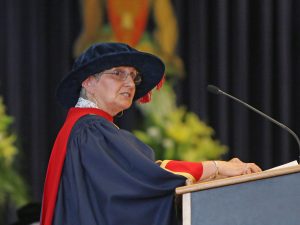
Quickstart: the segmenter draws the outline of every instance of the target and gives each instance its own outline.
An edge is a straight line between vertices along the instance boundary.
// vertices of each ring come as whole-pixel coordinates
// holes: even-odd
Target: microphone
[[[213,85],[208,85],[207,88],[208,91],[214,94],[220,95],[218,94],[224,95],[245,106],[250,109],[259,114],[265,118],[269,120],[277,125],[282,128],[289,132],[296,140],[298,144],[299,150],[299,154],[298,165],[300,162],[300,142],[299,138],[291,129],[269,116],[255,108],[239,99],[223,91],[217,87]]]

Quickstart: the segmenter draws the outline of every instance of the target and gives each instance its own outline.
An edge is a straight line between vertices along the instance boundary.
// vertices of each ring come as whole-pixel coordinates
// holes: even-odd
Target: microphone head
[[[220,89],[217,87],[213,85],[208,85],[207,87],[207,91],[208,91],[214,94],[220,94]]]

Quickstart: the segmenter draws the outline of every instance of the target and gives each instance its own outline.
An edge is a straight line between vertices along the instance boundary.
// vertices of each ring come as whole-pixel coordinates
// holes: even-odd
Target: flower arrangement
[[[176,107],[176,101],[175,94],[171,86],[166,81],[163,88],[158,91],[154,91],[152,95],[152,100],[150,104],[146,104],[138,105],[145,117],[144,124],[144,131],[138,130],[134,130],[134,134],[141,140],[151,146],[155,151],[157,159],[174,159],[190,161],[198,161],[218,158],[227,151],[227,147],[220,144],[218,140],[213,139],[214,130],[199,119],[195,113],[187,111],[187,110],[184,106]]]
[[[0,98],[0,215],[3,214],[4,209],[6,204],[8,200],[17,206],[24,204],[27,200],[26,186],[22,178],[17,172],[14,167],[14,160],[19,150],[15,147],[16,135],[11,133],[9,130],[11,125],[14,119],[6,114],[5,109],[2,98]]]

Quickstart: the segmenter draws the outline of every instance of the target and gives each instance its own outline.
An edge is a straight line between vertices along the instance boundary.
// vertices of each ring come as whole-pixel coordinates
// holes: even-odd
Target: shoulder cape
[[[41,225],[51,225],[56,201],[57,193],[60,181],[61,174],[64,163],[68,141],[69,136],[74,125],[78,119],[85,115],[90,114],[95,114],[103,117],[112,122],[113,118],[105,112],[101,110],[93,108],[71,108],[69,111],[65,122],[57,137],[52,150],[48,166],[44,187],[44,191],[42,204],[41,221]]]

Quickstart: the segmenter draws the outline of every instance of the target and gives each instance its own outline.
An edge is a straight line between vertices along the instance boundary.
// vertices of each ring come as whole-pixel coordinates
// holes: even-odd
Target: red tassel
[[[149,92],[145,95],[143,97],[139,98],[138,102],[141,103],[147,103],[151,101],[151,97],[152,95],[151,91]]]
[[[157,85],[156,88],[157,90],[161,89],[165,81],[165,74],[164,74],[161,80]]]
[[[139,103],[147,103],[151,101],[152,92],[151,91],[149,92],[144,96],[139,99],[138,100]],[[158,90],[161,89],[165,81],[165,74],[164,74],[160,82],[156,85],[156,89]]]

